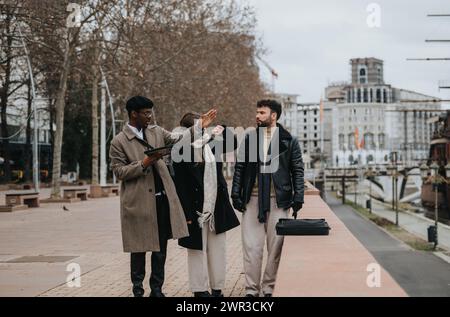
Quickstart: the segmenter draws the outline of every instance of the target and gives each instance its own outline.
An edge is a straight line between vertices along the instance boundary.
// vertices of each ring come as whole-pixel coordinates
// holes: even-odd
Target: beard
[[[268,120],[264,121],[257,122],[258,127],[270,127],[272,124],[271,119],[270,121],[270,117]]]

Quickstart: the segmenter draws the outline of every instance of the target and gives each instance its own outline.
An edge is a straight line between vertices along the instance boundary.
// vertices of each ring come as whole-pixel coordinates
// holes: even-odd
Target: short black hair
[[[282,107],[280,103],[274,100],[261,100],[257,102],[257,108],[267,107],[271,109],[271,111],[277,113],[277,120],[280,119],[280,118],[282,114]]]
[[[129,99],[126,104],[126,110],[128,111],[128,115],[130,116],[132,111],[138,111],[142,109],[151,109],[155,106],[154,105],[153,101],[145,97],[140,96],[136,96]]]

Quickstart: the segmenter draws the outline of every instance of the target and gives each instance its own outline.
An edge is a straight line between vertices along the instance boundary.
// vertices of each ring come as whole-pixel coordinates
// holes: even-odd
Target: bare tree
[[[52,197],[60,197],[61,156],[64,127],[64,116],[66,111],[81,111],[82,105],[71,104],[69,108],[65,107],[67,100],[77,96],[90,105],[91,114],[92,142],[92,184],[98,183],[98,87],[100,79],[100,65],[108,77],[116,109],[123,110],[124,103],[131,96],[137,94],[150,96],[155,101],[158,123],[168,128],[176,127],[182,114],[188,110],[202,112],[213,106],[218,106],[222,124],[247,126],[253,123],[254,102],[265,94],[265,89],[259,78],[254,56],[261,53],[263,47],[255,35],[255,17],[252,9],[238,4],[233,0],[91,0],[78,1],[82,7],[80,25],[68,28],[66,7],[69,1],[46,0],[38,1],[15,0],[22,5],[21,18],[27,26],[26,39],[32,53],[33,64],[42,74],[42,88],[49,99],[50,125],[52,134],[55,123],[56,129],[52,138],[53,149],[52,166]],[[87,83],[90,88],[80,91]]]

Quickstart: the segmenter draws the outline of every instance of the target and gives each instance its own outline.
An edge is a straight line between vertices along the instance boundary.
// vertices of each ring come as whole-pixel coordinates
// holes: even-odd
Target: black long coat
[[[203,183],[204,167],[204,163],[188,162],[182,162],[178,163],[173,163],[175,174],[175,183],[178,195],[182,206],[184,210],[187,221],[193,221],[188,226],[190,236],[179,240],[179,245],[189,249],[202,250],[203,246],[202,241],[202,231],[198,223],[198,217],[197,212],[202,212],[203,206],[203,198],[204,188]],[[226,181],[222,171],[223,163],[218,161],[216,162],[217,174],[217,195],[214,213],[216,234],[220,234],[230,230],[236,227],[240,224],[235,212],[230,202],[229,194]],[[226,136],[232,134],[225,129],[223,136],[224,144],[226,144]],[[212,145],[212,150],[216,155],[215,147]],[[236,147],[237,143],[235,139],[233,151]]]

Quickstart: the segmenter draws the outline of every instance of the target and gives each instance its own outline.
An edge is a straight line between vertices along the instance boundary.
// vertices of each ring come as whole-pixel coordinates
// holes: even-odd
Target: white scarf
[[[211,232],[215,232],[215,222],[214,215],[215,205],[217,197],[217,173],[215,157],[210,147],[207,143],[211,138],[208,134],[204,134],[203,137],[197,140],[193,144],[194,148],[198,149],[203,147],[203,153],[205,165],[203,178],[204,196],[203,209],[201,213],[197,212],[199,216],[198,221],[200,228],[204,228],[203,227],[205,223],[209,223],[209,228]]]

